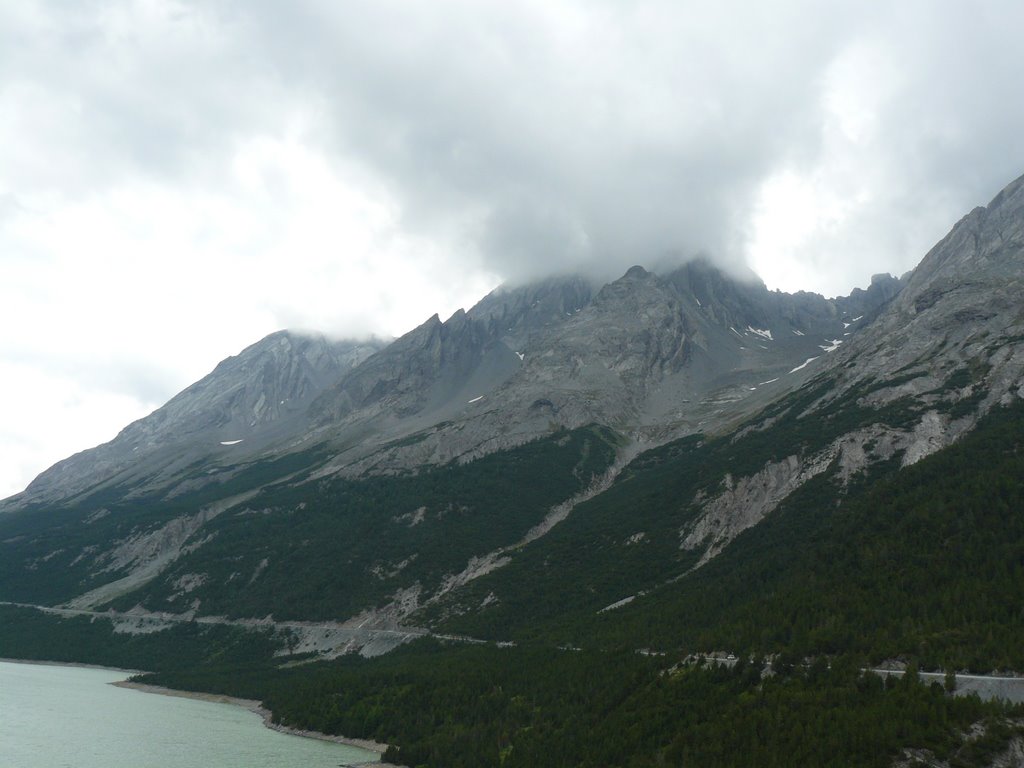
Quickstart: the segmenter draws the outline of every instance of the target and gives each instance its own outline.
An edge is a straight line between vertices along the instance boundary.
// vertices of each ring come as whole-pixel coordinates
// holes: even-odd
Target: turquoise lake
[[[327,768],[379,760],[378,754],[354,747],[280,733],[264,727],[260,716],[240,706],[160,695],[115,687],[109,683],[126,679],[129,673],[113,670],[0,662],[0,766],[15,768],[321,768]]]

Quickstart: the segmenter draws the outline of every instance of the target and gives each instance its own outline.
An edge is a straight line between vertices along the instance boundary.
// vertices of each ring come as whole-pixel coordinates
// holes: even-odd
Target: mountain
[[[384,344],[377,341],[332,341],[319,334],[299,334],[281,330],[221,362],[210,374],[184,390],[150,415],[127,426],[112,441],[63,460],[36,478],[23,493],[4,502],[6,508],[26,502],[55,502],[107,483],[172,483],[176,473],[194,462],[256,452],[270,444],[299,436],[306,420],[306,410],[315,397],[348,370],[362,362]]]
[[[498,288],[467,312],[460,311],[443,323],[436,315],[394,342],[332,342],[323,337],[279,332],[247,348],[149,416],[129,426],[111,442],[59,462],[1,508],[55,501],[112,484],[134,484],[136,492],[161,487],[171,490],[197,462],[209,462],[208,472],[188,483],[221,482],[239,462],[323,446],[333,457],[322,472],[354,475],[469,459],[520,445],[549,434],[553,424],[573,429],[593,422],[610,425],[642,444],[709,428],[760,407],[766,400],[756,389],[783,390],[773,382],[825,348],[835,348],[900,290],[901,282],[887,275],[874,277],[871,289],[833,300],[806,293],[791,295],[769,292],[760,281],[736,281],[705,262],[693,262],[661,278],[639,267],[597,291],[581,277],[556,278],[516,288]]]
[[[70,655],[59,639],[97,634],[67,616],[112,622],[112,633],[94,641],[116,657],[179,632],[202,659],[200,671],[155,660],[172,683],[269,697],[292,723],[401,743],[396,759],[436,764],[783,764],[811,744],[805,763],[890,764],[901,747],[932,750],[905,759],[983,766],[981,733],[1011,755],[1020,713],[949,698],[914,681],[898,688],[860,676],[860,666],[884,664],[959,670],[1024,669],[1020,510],[1024,500],[1024,177],[963,218],[908,276],[875,276],[868,289],[835,298],[768,291],[760,281],[695,261],[660,275],[637,266],[606,286],[569,276],[496,291],[443,322],[437,315],[387,346],[359,345],[281,333],[256,344],[105,445],[64,461],[5,504],[0,520],[0,601],[49,607],[45,618],[1,606],[0,652]],[[498,645],[457,648],[416,643],[376,662],[344,660],[295,672],[266,658],[256,680],[246,635],[254,630],[281,655],[308,662],[359,649],[369,657],[429,634],[446,642],[489,641]],[[743,730],[745,760],[702,751],[731,728]],[[693,667],[695,653],[734,651],[735,673]],[[436,696],[461,713],[445,723],[419,718]],[[596,722],[614,730],[629,747],[587,737]],[[478,701],[489,716],[457,709],[461,700]],[[707,714],[681,714],[696,694]],[[806,734],[848,734],[840,746]]]
[[[850,320],[872,314],[900,290],[900,280],[878,275],[870,290],[832,301],[813,294],[790,295],[769,292],[760,282],[741,283],[703,262],[694,262],[662,277],[635,266],[618,280],[593,292],[581,278],[554,280],[517,289],[501,289],[443,323],[435,316],[347,375],[314,403],[315,440],[329,442],[336,455],[330,470],[351,474],[367,471],[390,471],[471,458],[520,445],[548,434],[553,424],[573,429],[591,423],[609,424],[635,441],[649,442],[711,426],[763,405],[765,397],[750,394],[851,335]]]
[[[390,344],[331,342],[322,337],[277,333],[248,348],[105,445],[75,456],[47,471],[4,507],[45,527],[47,506],[63,507],[88,522],[119,507],[146,510],[146,525],[112,514],[119,538],[90,522],[80,548],[9,561],[29,565],[33,592],[46,582],[48,599],[96,606],[113,599],[174,611],[174,584],[189,583],[192,610],[302,618],[298,602],[251,590],[225,603],[207,558],[233,558],[226,540],[257,539],[256,524],[242,515],[254,497],[272,511],[321,500],[326,510],[344,496],[357,506],[374,483],[392,483],[391,501],[365,520],[366,533],[352,547],[344,600],[323,599],[309,617],[344,620],[367,613],[427,623],[470,612],[483,584],[496,584],[487,612],[501,611],[499,595],[529,581],[509,576],[577,504],[613,498],[623,468],[632,474],[652,449],[681,440],[727,436],[734,446],[773,433],[774,443],[743,472],[735,464],[715,483],[694,490],[676,527],[677,550],[656,557],[659,573],[711,560],[808,482],[838,464],[844,483],[895,457],[905,467],[967,433],[994,404],[1007,401],[1022,375],[1014,348],[1019,331],[1021,184],[1015,181],[986,208],[972,212],[906,277],[874,276],[869,288],[835,299],[770,291],[752,276],[733,277],[700,260],[658,276],[638,266],[601,288],[578,277],[553,278],[536,284],[501,288],[443,322],[436,315]],[[479,533],[498,487],[482,481],[472,499],[456,489],[436,491],[489,455],[494,465],[532,466],[523,451],[554,461],[564,434],[590,470],[585,477],[576,469],[496,538]],[[429,539],[453,522],[441,522],[452,505],[467,509],[463,543],[428,566],[412,565]],[[241,559],[273,589],[274,559],[301,557],[279,551],[296,533],[272,533],[274,547],[249,546]],[[800,403],[799,421],[824,421],[811,440],[788,445],[777,424],[795,413],[791,401]],[[596,600],[623,598],[657,586],[647,566]],[[320,522],[340,538],[364,511]],[[331,538],[318,562],[339,556],[351,546]],[[52,580],[37,560],[48,556],[63,578]],[[438,509],[408,501],[419,493],[435,497]],[[520,483],[530,483],[530,469],[510,473]],[[416,520],[416,537],[397,534]],[[242,510],[215,523],[213,518],[234,507]],[[383,547],[388,558],[359,555]],[[901,412],[898,425],[878,414]],[[295,571],[281,563],[280,579]],[[584,551],[593,536],[581,533]]]
[[[23,520],[35,533],[17,535],[4,567],[14,601],[66,603],[77,608],[140,605],[148,610],[365,622],[392,627],[450,599],[476,579],[510,561],[508,550],[542,537],[578,504],[608,487],[633,456],[683,435],[725,429],[803,381],[811,358],[827,357],[858,332],[866,316],[887,304],[903,284],[887,276],[875,278],[871,290],[837,299],[769,292],[759,280],[731,278],[706,262],[693,262],[661,277],[637,266],[599,290],[577,276],[499,290],[443,322],[436,316],[388,345],[342,342],[281,332],[246,349],[107,444],[59,463],[5,505],[8,526]],[[325,577],[328,568],[335,576],[313,602],[294,591]],[[247,571],[250,588],[228,599],[223,590]],[[321,511],[282,531],[278,526],[298,509]],[[543,485],[535,483],[544,463],[566,468]],[[425,556],[438,539],[447,543],[443,551]],[[511,502],[501,525],[492,517]],[[534,496],[514,490],[536,485]]]

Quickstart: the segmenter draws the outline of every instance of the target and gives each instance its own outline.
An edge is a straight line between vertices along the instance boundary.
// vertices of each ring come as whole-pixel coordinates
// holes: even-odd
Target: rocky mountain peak
[[[627,309],[616,305],[626,301],[633,309],[646,301],[673,300],[672,292],[660,277],[639,266],[633,266],[623,276],[601,288],[594,300],[595,307],[599,307],[604,311],[615,311]]]
[[[580,311],[590,303],[593,297],[593,287],[587,279],[579,275],[550,278],[518,287],[500,286],[482,299],[467,313],[470,318],[484,324],[490,337],[504,341],[510,348],[521,349],[527,345],[531,339],[546,328],[559,324]]]
[[[627,270],[622,279],[626,279],[641,280],[649,277],[651,273],[646,270],[643,266],[638,265],[634,265]]]

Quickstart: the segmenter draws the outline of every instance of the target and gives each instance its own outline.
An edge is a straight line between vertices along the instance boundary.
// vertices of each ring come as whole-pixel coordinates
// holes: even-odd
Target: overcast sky
[[[16,492],[57,459],[104,441],[248,344],[281,327],[318,329],[336,336],[399,335],[437,311],[444,318],[504,281],[524,281],[558,271],[615,277],[633,263],[653,265],[702,253],[727,266],[751,266],[771,288],[845,294],[877,272],[906,272],[964,214],[1024,171],[1024,3],[932,0],[889,2],[566,2],[234,0],[108,2],[19,0],[0,7],[0,443],[0,497]]]

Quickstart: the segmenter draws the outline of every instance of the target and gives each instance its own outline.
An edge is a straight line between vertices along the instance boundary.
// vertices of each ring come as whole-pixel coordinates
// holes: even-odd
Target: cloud
[[[449,253],[449,270],[475,270],[519,281],[553,271],[588,270],[608,278],[633,263],[702,253],[725,264],[751,263],[775,283],[786,270],[822,285],[846,288],[867,266],[908,268],[968,202],[982,202],[1024,168],[1024,105],[1015,97],[1024,58],[1012,37],[1024,16],[1020,3],[998,0],[977,9],[929,2],[828,4],[799,0],[770,4],[677,2],[492,4],[453,0],[425,4],[408,0],[363,4],[308,0],[286,4],[233,0],[210,3],[143,0],[75,7],[42,4],[17,11],[3,41],[13,77],[6,90],[7,115],[5,168],[35,191],[79,195],[146,177],[171,185],[198,179],[216,188],[225,161],[253,142],[285,140],[301,124],[303,146],[322,155],[332,174],[391,210],[397,236],[413,235]],[[801,186],[807,220],[781,239],[764,230],[779,216],[795,219],[790,203],[795,185]]]
[[[738,233],[760,181],[792,144],[814,141],[816,74],[830,57],[836,30],[798,34],[824,15],[811,3],[783,9],[727,8],[717,12],[673,3],[641,6],[528,3],[500,6],[462,3],[430,5],[391,2],[358,7],[308,3],[296,14],[263,16],[261,47],[277,62],[289,81],[306,83],[309,90],[330,95],[325,112],[337,151],[366,159],[400,203],[404,225],[431,236],[439,227],[464,233],[478,262],[506,277],[526,279],[552,269],[600,271],[606,277],[632,263],[674,252],[689,256],[700,250],[729,263],[743,260]]]
[[[1024,62],[1012,37],[1024,13],[1017,2],[986,3],[983,10],[922,2],[900,4],[740,3],[548,3],[486,4],[449,1],[426,5],[409,1],[356,4],[311,1],[293,4],[224,3],[219,11],[251,35],[245,47],[262,51],[267,69],[320,105],[322,139],[334,154],[357,159],[397,205],[401,229],[452,244],[461,265],[485,268],[505,279],[526,280],[551,271],[587,270],[609,278],[631,264],[702,252],[726,265],[751,263],[778,285],[787,269],[812,284],[786,286],[846,291],[872,271],[908,269],[965,207],[983,201],[1024,168],[1020,100],[1012,98]],[[816,204],[805,209],[804,236],[780,245],[758,229],[758,221],[781,214],[789,199],[777,194],[783,179],[796,179]]]
[[[1024,7],[1007,3],[986,3],[977,8],[905,2],[884,13],[867,14],[857,33],[844,40],[822,75],[820,143],[798,163],[780,164],[761,187],[754,215],[748,223],[748,256],[758,272],[776,274],[776,284],[791,291],[804,286],[833,293],[846,293],[852,284],[863,284],[868,273],[886,271],[897,273],[913,268],[931,246],[974,206],[986,204],[1000,188],[1024,172],[1024,102],[1007,96],[1020,88],[1023,60],[1013,31],[1024,19]]]

